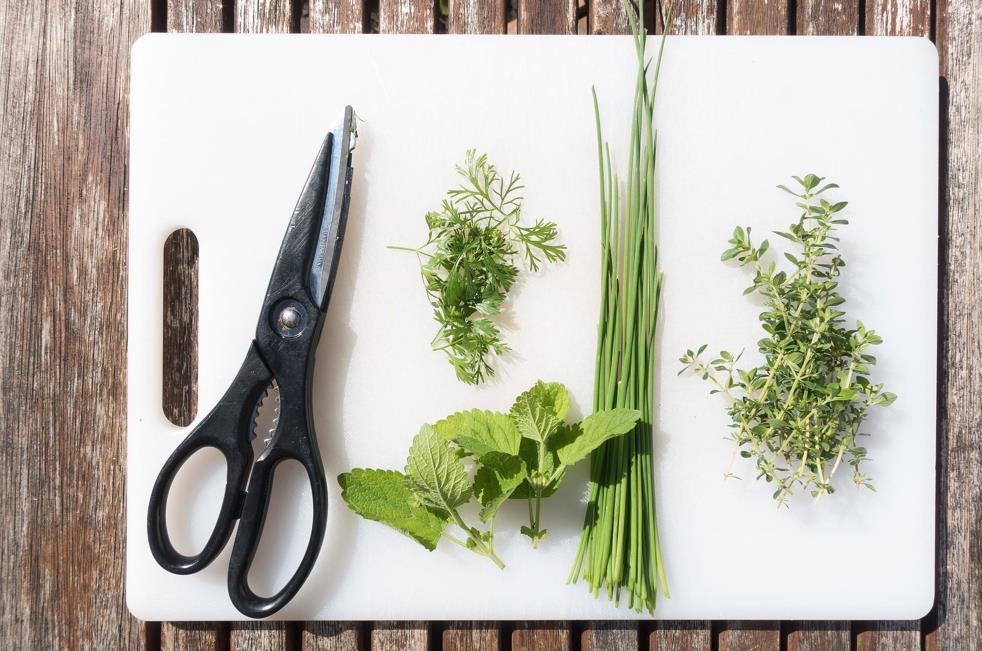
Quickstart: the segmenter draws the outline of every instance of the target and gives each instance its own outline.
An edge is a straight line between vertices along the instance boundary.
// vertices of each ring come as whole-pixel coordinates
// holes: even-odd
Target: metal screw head
[[[279,312],[278,320],[280,327],[284,330],[291,330],[297,327],[301,321],[301,316],[298,310],[292,306],[288,306]]]

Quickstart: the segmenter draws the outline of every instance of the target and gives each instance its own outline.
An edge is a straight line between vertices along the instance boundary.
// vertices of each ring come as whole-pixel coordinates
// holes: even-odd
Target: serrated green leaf
[[[559,469],[560,473],[554,480],[543,488],[542,497],[548,497],[555,493],[565,474],[565,470],[561,468],[561,463],[554,449],[547,447],[544,452],[543,459],[542,473],[550,478]],[[523,438],[520,447],[520,456],[526,467],[528,475],[531,476],[533,469],[537,469],[539,461],[538,457],[539,445],[535,440]],[[511,499],[526,499],[535,495],[530,483],[530,479],[525,479],[511,495]],[[564,424],[560,426],[560,434],[562,429],[571,426]]]
[[[567,390],[562,384],[539,381],[530,389],[519,396],[511,408],[511,415],[522,436],[540,442],[545,442],[556,430],[566,417],[570,404]]]
[[[563,428],[562,432],[556,436],[552,444],[561,463],[566,466],[572,466],[588,456],[593,451],[609,439],[625,434],[633,429],[642,415],[638,410],[619,408],[598,412],[588,417],[576,426]]]
[[[406,484],[406,476],[396,471],[357,468],[338,476],[338,482],[342,489],[341,497],[355,513],[367,519],[385,524],[415,540],[430,551],[434,550],[447,525],[447,520],[426,509],[416,500]]]
[[[456,413],[436,423],[433,427],[442,438],[453,441],[472,455],[479,458],[491,452],[499,452],[509,455],[517,455],[522,438],[513,419],[507,414],[475,409]]]
[[[449,517],[452,511],[468,501],[471,495],[471,489],[464,466],[450,446],[449,441],[443,438],[430,425],[424,425],[414,439],[409,452],[406,469],[406,484],[422,505],[445,517]]]
[[[501,504],[510,497],[515,490],[527,477],[525,462],[519,457],[492,451],[481,458],[482,464],[475,475],[474,486],[474,494],[482,505],[480,513],[481,520],[486,522],[493,518]]]

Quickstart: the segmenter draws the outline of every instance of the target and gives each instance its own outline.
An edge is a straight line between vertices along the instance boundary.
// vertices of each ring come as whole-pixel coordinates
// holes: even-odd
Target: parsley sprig
[[[723,350],[711,362],[702,360],[705,345],[680,357],[683,367],[715,385],[712,394],[721,394],[728,400],[733,442],[742,457],[754,460],[758,478],[775,484],[774,499],[783,506],[796,489],[806,490],[816,499],[833,492],[832,477],[843,462],[852,467],[854,484],[874,488],[861,466],[868,453],[859,443],[862,425],[871,407],[891,405],[897,397],[868,378],[876,359],[869,350],[883,340],[858,320],[853,328],[846,327],[838,280],[845,263],[837,247],[836,227],[849,223],[839,215],[848,202],[831,202],[819,195],[839,186],[813,174],[795,178],[799,191],[777,186],[797,198],[802,215],[787,231],[775,233],[795,244],[801,253],[784,253],[791,270],[779,270],[776,262],[762,259],[770,246],[766,240],[754,246],[750,228],[737,227],[722,258],[753,268],[754,278],[744,294],[760,294],[767,306],[759,317],[766,336],[757,345],[766,363],[746,370],[736,367],[742,355]]]
[[[531,271],[538,271],[543,263],[565,260],[566,246],[559,243],[556,223],[540,219],[529,225],[521,223],[523,185],[517,172],[504,176],[489,162],[486,155],[468,149],[464,164],[455,168],[464,181],[446,194],[439,210],[426,214],[427,241],[419,248],[389,247],[415,253],[419,257],[423,284],[439,328],[431,344],[434,349],[445,353],[460,380],[468,384],[477,384],[494,374],[491,358],[509,351],[498,326],[490,319],[499,313],[519,273],[515,258],[521,258]]]

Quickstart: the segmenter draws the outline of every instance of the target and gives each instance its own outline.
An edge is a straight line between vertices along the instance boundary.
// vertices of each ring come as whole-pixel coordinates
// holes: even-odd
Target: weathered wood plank
[[[447,622],[442,634],[442,651],[496,651],[502,648],[499,623],[493,622],[467,621],[451,621]]]
[[[369,651],[361,648],[361,625],[357,622],[304,622],[303,632],[300,641],[300,648],[304,651]]]
[[[526,34],[577,34],[577,0],[521,0],[517,5],[517,25],[519,33]]]
[[[448,25],[448,32],[456,34],[504,34],[506,27],[506,0],[449,0]]]
[[[182,622],[162,624],[160,634],[160,651],[192,651],[224,648],[228,635],[227,629],[222,625],[211,623]]]
[[[435,32],[436,21],[435,3],[431,0],[379,0],[380,33],[415,33],[426,34]]]
[[[927,649],[977,649],[982,647],[982,475],[982,339],[982,215],[982,130],[978,129],[982,119],[982,3],[947,0],[937,0],[936,32],[943,76],[947,79],[947,103],[942,105],[942,120],[947,128],[947,158],[942,160],[944,210],[942,216],[940,336],[941,346],[938,474],[940,479],[938,499],[939,519],[938,554],[939,579],[935,614],[925,632]]]
[[[687,35],[710,35],[717,33],[717,21],[723,18],[718,15],[718,3],[714,0],[675,0],[670,19],[670,34]],[[669,16],[657,14],[657,32],[661,33],[663,27],[660,21]],[[664,4],[667,12],[668,3]]]
[[[309,0],[309,33],[361,33],[365,31],[366,20],[364,0]]]
[[[290,0],[236,0],[234,5],[235,11],[234,28],[236,32],[249,33],[289,33],[293,24],[292,4]]]
[[[649,636],[649,651],[674,651],[684,649],[688,651],[709,651],[712,647],[712,631],[708,622],[694,621],[696,622],[659,622]]]
[[[229,627],[229,651],[279,651],[287,648],[291,637],[290,623],[278,621],[273,622],[261,621],[246,621],[244,622],[233,622]]]
[[[793,622],[788,625],[786,647],[788,651],[850,651],[850,626],[848,622],[823,621],[813,622]]]
[[[371,651],[427,651],[429,647],[430,636],[428,622],[403,622],[382,621],[374,623],[371,633]]]
[[[0,637],[7,647],[29,649],[144,648],[146,627],[129,615],[124,600],[125,513],[124,508],[126,402],[125,344],[126,282],[126,182],[129,49],[136,38],[151,28],[150,3],[66,3],[0,2],[0,279],[0,391],[0,431],[5,439],[0,449],[0,577]]]
[[[930,36],[932,23],[931,0],[866,0],[865,19],[865,31],[867,35]]]
[[[805,35],[852,35],[858,33],[859,25],[859,4],[863,0],[797,0],[796,29],[798,34]]]
[[[778,651],[781,646],[781,632],[779,622],[727,621],[719,632],[717,647],[720,651]]]
[[[167,0],[166,23],[167,31],[193,33],[221,32],[223,24],[223,5],[222,0]]]
[[[752,0],[731,0],[727,5],[727,18],[726,33],[736,35],[769,34],[786,34],[789,25],[788,4],[782,0],[763,2]]]
[[[606,34],[625,34],[630,32],[629,23],[622,0],[592,0],[588,7],[588,27],[591,34],[599,35]]]
[[[640,647],[640,638],[639,625],[637,621],[590,621],[582,632],[581,637],[581,651],[637,651]]]
[[[853,629],[856,634],[856,651],[921,651],[920,621],[910,622],[853,622]]]
[[[572,647],[572,631],[570,623],[565,621],[526,621],[516,623],[511,638],[511,645],[512,651],[569,651]]]
[[[354,622],[305,622],[301,640],[301,648],[305,651],[368,651],[360,648],[361,624]]]

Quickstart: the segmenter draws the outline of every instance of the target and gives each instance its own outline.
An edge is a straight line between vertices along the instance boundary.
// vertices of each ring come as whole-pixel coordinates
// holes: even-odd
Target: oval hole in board
[[[255,593],[262,596],[271,596],[285,585],[299,566],[307,546],[312,530],[313,505],[309,480],[303,465],[294,460],[285,460],[276,467],[273,477],[273,484],[266,518],[255,557],[248,576],[248,584]]]
[[[227,464],[221,452],[217,448],[205,447],[194,453],[176,473],[167,499],[166,512],[167,529],[176,550],[185,555],[197,554],[202,550],[216,524],[225,490],[227,474]]]
[[[174,425],[185,427],[193,422],[197,408],[198,357],[197,353],[199,244],[195,234],[186,227],[171,232],[164,244],[163,283],[163,324],[162,405],[165,416]]]

